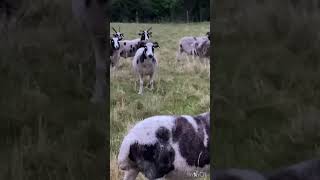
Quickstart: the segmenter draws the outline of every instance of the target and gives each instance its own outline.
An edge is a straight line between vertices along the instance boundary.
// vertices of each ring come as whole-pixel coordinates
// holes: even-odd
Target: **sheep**
[[[200,39],[196,41],[195,41],[193,46],[195,47],[195,55],[200,57],[201,58],[209,58],[210,56],[210,42],[209,38],[202,38],[204,39]]]
[[[195,179],[192,175],[196,172],[208,173],[210,168],[209,148],[210,136],[210,112],[206,112],[195,116],[185,115],[176,116],[174,115],[160,115],[147,118],[137,123],[128,133],[121,144],[118,156],[118,165],[121,170],[125,171],[124,180],[135,180],[140,171],[147,179],[154,179],[161,178],[170,180],[187,179]]]
[[[132,62],[132,66],[134,71],[138,76],[140,81],[140,85],[138,94],[142,95],[143,93],[143,77],[146,76],[150,76],[150,80],[149,85],[151,86],[151,90],[153,89],[154,85],[154,77],[156,69],[158,64],[157,59],[154,53],[154,48],[158,48],[159,46],[157,42],[151,42],[141,41],[139,44],[139,48],[136,53],[134,57]]]
[[[124,36],[124,33],[121,33],[120,30],[120,25],[119,27],[119,31],[115,30],[116,29],[112,27],[112,29],[114,32],[113,37],[117,37],[119,41],[123,40]]]
[[[126,40],[120,41],[120,56],[124,58],[133,57],[138,49],[139,48],[138,45],[140,41],[145,41],[149,40],[152,34],[152,32],[150,30],[153,28],[151,27],[147,30],[140,30],[142,31],[137,34],[141,37],[133,40]]]
[[[106,86],[107,78],[106,80],[107,64],[106,65],[107,54],[106,47],[107,45],[105,37],[107,37],[105,26],[105,22],[107,21],[107,2],[109,1],[103,0],[72,0],[72,9],[73,15],[87,32],[91,40],[92,45],[94,50],[95,58],[95,74],[96,78],[95,82],[94,91],[91,98],[91,102],[96,103],[105,102],[106,93],[107,85]]]
[[[191,37],[191,36],[181,38],[179,42],[179,49],[176,54],[176,60],[180,61],[180,56],[183,54],[189,55],[193,55],[193,58],[196,54],[196,51],[195,42],[200,40],[207,39],[208,39],[208,32],[206,36],[195,37]]]
[[[110,39],[110,54],[111,66],[115,67],[117,62],[117,59],[119,59],[119,47],[120,49],[119,37],[113,37],[111,38]]]

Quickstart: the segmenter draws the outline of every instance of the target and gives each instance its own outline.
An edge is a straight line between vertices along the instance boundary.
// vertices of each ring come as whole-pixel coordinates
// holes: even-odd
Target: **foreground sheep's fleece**
[[[142,120],[134,126],[125,137],[122,143],[118,157],[118,164],[121,170],[125,170],[125,180],[134,180],[140,172],[149,179],[154,179],[161,178],[177,180],[180,179],[191,179],[193,178],[192,174],[197,171],[204,172],[208,172],[210,164],[209,151],[209,145],[210,117],[210,113],[209,112],[194,116],[187,115],[177,116],[164,115],[160,116],[155,116]]]

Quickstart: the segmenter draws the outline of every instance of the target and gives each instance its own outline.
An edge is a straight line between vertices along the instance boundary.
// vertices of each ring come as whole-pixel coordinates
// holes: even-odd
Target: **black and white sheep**
[[[120,44],[119,41],[119,37],[111,37],[110,40],[110,57],[111,63],[110,63],[112,67],[116,66],[117,61],[118,63],[119,55]]]
[[[210,136],[209,138],[210,128],[210,112],[196,115],[197,116],[183,115],[179,116],[167,115],[156,116],[150,117],[139,122],[131,129],[125,137],[121,145],[118,157],[118,164],[120,169],[125,171],[124,180],[135,180],[140,171],[147,179],[156,179],[160,178],[176,180],[183,179],[194,179],[193,173],[198,172],[208,173],[210,168],[209,148]]]
[[[139,47],[139,42],[142,41],[148,41],[150,38],[152,34],[152,32],[150,30],[153,28],[151,27],[147,30],[140,30],[142,31],[137,34],[141,37],[136,39],[130,40],[124,40],[120,41],[120,57],[126,58],[130,57],[134,57],[135,54]]]
[[[158,61],[156,57],[154,52],[154,48],[158,48],[159,46],[157,42],[152,42],[140,41],[139,46],[139,48],[136,53],[132,61],[132,66],[134,71],[137,75],[139,78],[139,90],[138,94],[143,94],[143,79],[145,76],[149,76],[150,80],[149,84],[151,89],[153,89],[154,85],[154,77],[158,63]]]
[[[320,160],[318,159],[314,159],[312,160],[308,160],[286,167],[278,169],[270,173],[260,173],[256,171],[252,170],[240,169],[214,170],[211,174],[211,179],[216,180],[320,180]]]
[[[197,41],[199,42],[203,40],[208,39],[208,32],[206,36],[195,37],[191,37],[191,36],[181,38],[179,42],[179,50],[177,51],[176,58],[178,60],[180,60],[181,55],[185,54],[188,55],[192,55],[194,58],[196,55],[196,45],[200,43],[196,43]]]

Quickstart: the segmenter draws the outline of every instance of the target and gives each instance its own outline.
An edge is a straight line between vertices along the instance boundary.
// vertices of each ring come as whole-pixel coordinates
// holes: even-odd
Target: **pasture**
[[[138,38],[138,34],[139,30],[148,28],[152,25],[152,35],[151,39],[158,42],[160,47],[155,49],[155,53],[158,59],[159,67],[155,79],[155,87],[152,91],[144,86],[144,95],[138,95],[138,83],[135,83],[138,79],[132,70],[131,62],[132,58],[120,59],[119,68],[111,70],[110,87],[111,94],[110,95],[111,102],[110,117],[110,157],[111,179],[118,180],[122,178],[122,174],[117,165],[117,157],[120,145],[129,128],[133,126],[138,121],[154,115],[177,114],[197,114],[210,110],[210,69],[209,60],[205,59],[200,62],[199,58],[191,59],[183,59],[179,62],[175,60],[179,39],[185,36],[203,36],[210,28],[209,22],[204,23],[178,24],[171,23],[165,24],[146,24],[124,23],[110,23],[110,29],[113,25],[117,30],[119,25],[125,37],[124,39],[131,39]],[[140,179],[144,178],[140,175]]]

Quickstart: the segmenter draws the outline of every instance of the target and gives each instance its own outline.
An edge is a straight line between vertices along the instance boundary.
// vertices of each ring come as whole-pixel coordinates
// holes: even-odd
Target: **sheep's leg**
[[[143,93],[143,79],[142,75],[139,75],[139,77],[140,85],[138,94],[142,95]]]
[[[154,88],[154,74],[150,75],[150,83],[149,81],[150,89],[153,90]]]
[[[127,171],[126,171],[124,176],[124,180],[135,180],[137,177],[139,173],[139,171],[135,169],[131,169]]]

